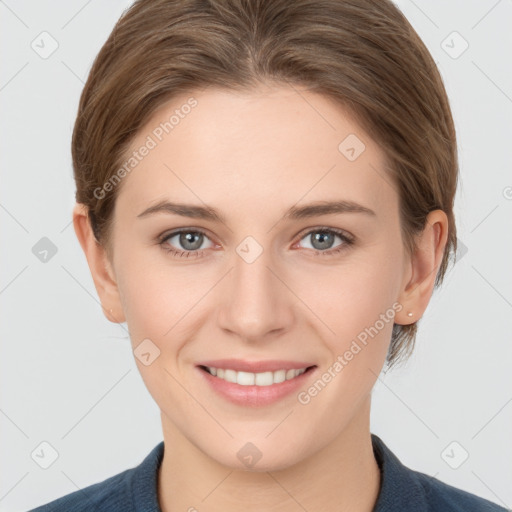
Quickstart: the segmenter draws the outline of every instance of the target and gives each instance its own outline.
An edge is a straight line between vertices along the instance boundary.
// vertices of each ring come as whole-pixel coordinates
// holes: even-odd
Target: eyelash
[[[188,233],[201,234],[209,239],[207,233],[200,229],[195,229],[187,228],[174,231],[159,238],[158,242],[162,249],[176,257],[185,257],[189,258],[191,256],[196,258],[203,257],[205,254],[206,250],[182,251],[175,249],[166,242],[171,238],[182,233]],[[344,242],[334,249],[330,249],[323,251],[316,249],[314,255],[330,256],[334,256],[347,249],[354,244],[354,239],[342,231],[334,228],[322,227],[317,227],[306,232],[298,239],[300,241],[307,236],[317,232],[335,234]]]

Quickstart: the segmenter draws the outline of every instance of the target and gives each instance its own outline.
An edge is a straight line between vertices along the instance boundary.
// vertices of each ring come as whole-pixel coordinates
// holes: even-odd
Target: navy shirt
[[[415,512],[492,512],[497,511],[506,512],[506,509],[494,503],[444,483],[423,473],[415,471],[403,465],[377,435],[371,434],[374,453],[381,472],[381,486],[373,512],[398,512],[402,511]],[[29,512],[83,512],[87,511],[110,512],[161,512],[157,496],[158,472],[164,453],[164,441],[154,447],[139,466],[124,471],[103,481],[74,492],[34,509]]]

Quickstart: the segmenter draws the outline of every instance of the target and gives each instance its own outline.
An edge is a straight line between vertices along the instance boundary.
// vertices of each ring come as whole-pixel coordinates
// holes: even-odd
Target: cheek
[[[211,286],[203,279],[197,279],[191,266],[181,268],[177,265],[166,264],[164,251],[154,248],[155,256],[150,258],[141,253],[138,257],[134,254],[120,266],[119,289],[124,310],[130,331],[134,337],[153,337],[157,339],[163,339],[172,335],[174,327],[201,299]]]
[[[150,394],[163,411],[172,396],[172,402],[179,411],[186,406],[186,398],[177,382],[182,380],[176,362],[189,338],[189,334],[185,328],[192,312],[193,308],[205,291],[194,279],[185,280],[176,269],[159,262],[152,264],[147,259],[132,257],[123,267],[118,283],[129,331],[134,358],[141,376]],[[143,354],[151,354],[145,360]]]
[[[322,398],[315,405],[321,408],[321,404],[330,403],[343,408],[347,411],[352,410],[370,393],[385,361],[391,338],[395,315],[400,308],[396,301],[400,278],[400,258],[386,255],[387,248],[383,245],[375,247],[344,265],[333,266],[306,278],[302,277],[302,286],[298,293],[316,316],[311,318],[315,329],[323,331],[322,341],[326,349],[325,356],[322,360],[324,379],[327,383],[325,391],[321,391]],[[306,389],[306,401],[310,396]],[[317,387],[323,389],[321,381]]]
[[[353,416],[370,393],[384,364],[389,347],[397,306],[395,296],[397,272],[394,264],[377,264],[371,258],[365,262],[360,261],[352,267],[338,267],[336,271],[331,270],[330,279],[317,275],[317,283],[325,283],[320,290],[318,284],[312,289],[312,283],[306,283],[302,290],[304,300],[321,321],[311,317],[316,329],[326,333],[321,340],[325,349],[321,368],[317,379],[310,388],[302,390],[299,403],[328,426],[332,435]]]
[[[296,276],[295,283],[301,283],[297,288],[297,295],[302,298],[314,315],[324,323],[332,335],[341,342],[355,336],[366,327],[370,327],[379,319],[381,314],[392,314],[393,310],[389,312],[396,300],[400,278],[398,260],[368,253],[343,264],[323,268],[317,267],[314,272],[307,273],[303,272]]]

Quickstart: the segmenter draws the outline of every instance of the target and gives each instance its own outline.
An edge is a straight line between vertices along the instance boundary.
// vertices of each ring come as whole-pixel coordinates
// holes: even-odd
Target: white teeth
[[[295,378],[305,372],[307,368],[285,370],[283,369],[272,372],[270,371],[258,373],[254,373],[242,371],[237,371],[230,369],[225,369],[210,367],[206,367],[209,373],[212,375],[232,383],[236,383],[240,385],[247,385],[268,386],[279,383]]]
[[[268,386],[273,384],[273,372],[267,371],[269,372],[256,373],[255,376],[255,385],[262,386]]]
[[[282,382],[286,380],[286,370],[278,370],[273,373],[273,379],[274,383],[278,383]]]
[[[237,372],[234,370],[229,369],[225,369],[224,372],[224,380],[225,380],[232,383],[236,383],[237,381]]]
[[[241,385],[254,385],[255,379],[255,375],[256,374],[247,372],[246,372],[241,371],[237,372],[237,377],[236,382]]]

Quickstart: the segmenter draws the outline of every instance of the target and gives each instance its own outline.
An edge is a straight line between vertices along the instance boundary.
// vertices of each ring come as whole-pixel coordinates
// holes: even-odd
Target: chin
[[[256,442],[243,442],[243,445],[236,441],[236,446],[233,446],[231,441],[229,448],[227,448],[220,453],[209,453],[210,457],[229,469],[254,473],[259,473],[284,470],[293,466],[302,460],[308,455],[300,453],[289,444],[285,445],[272,443],[267,440],[260,443]]]

